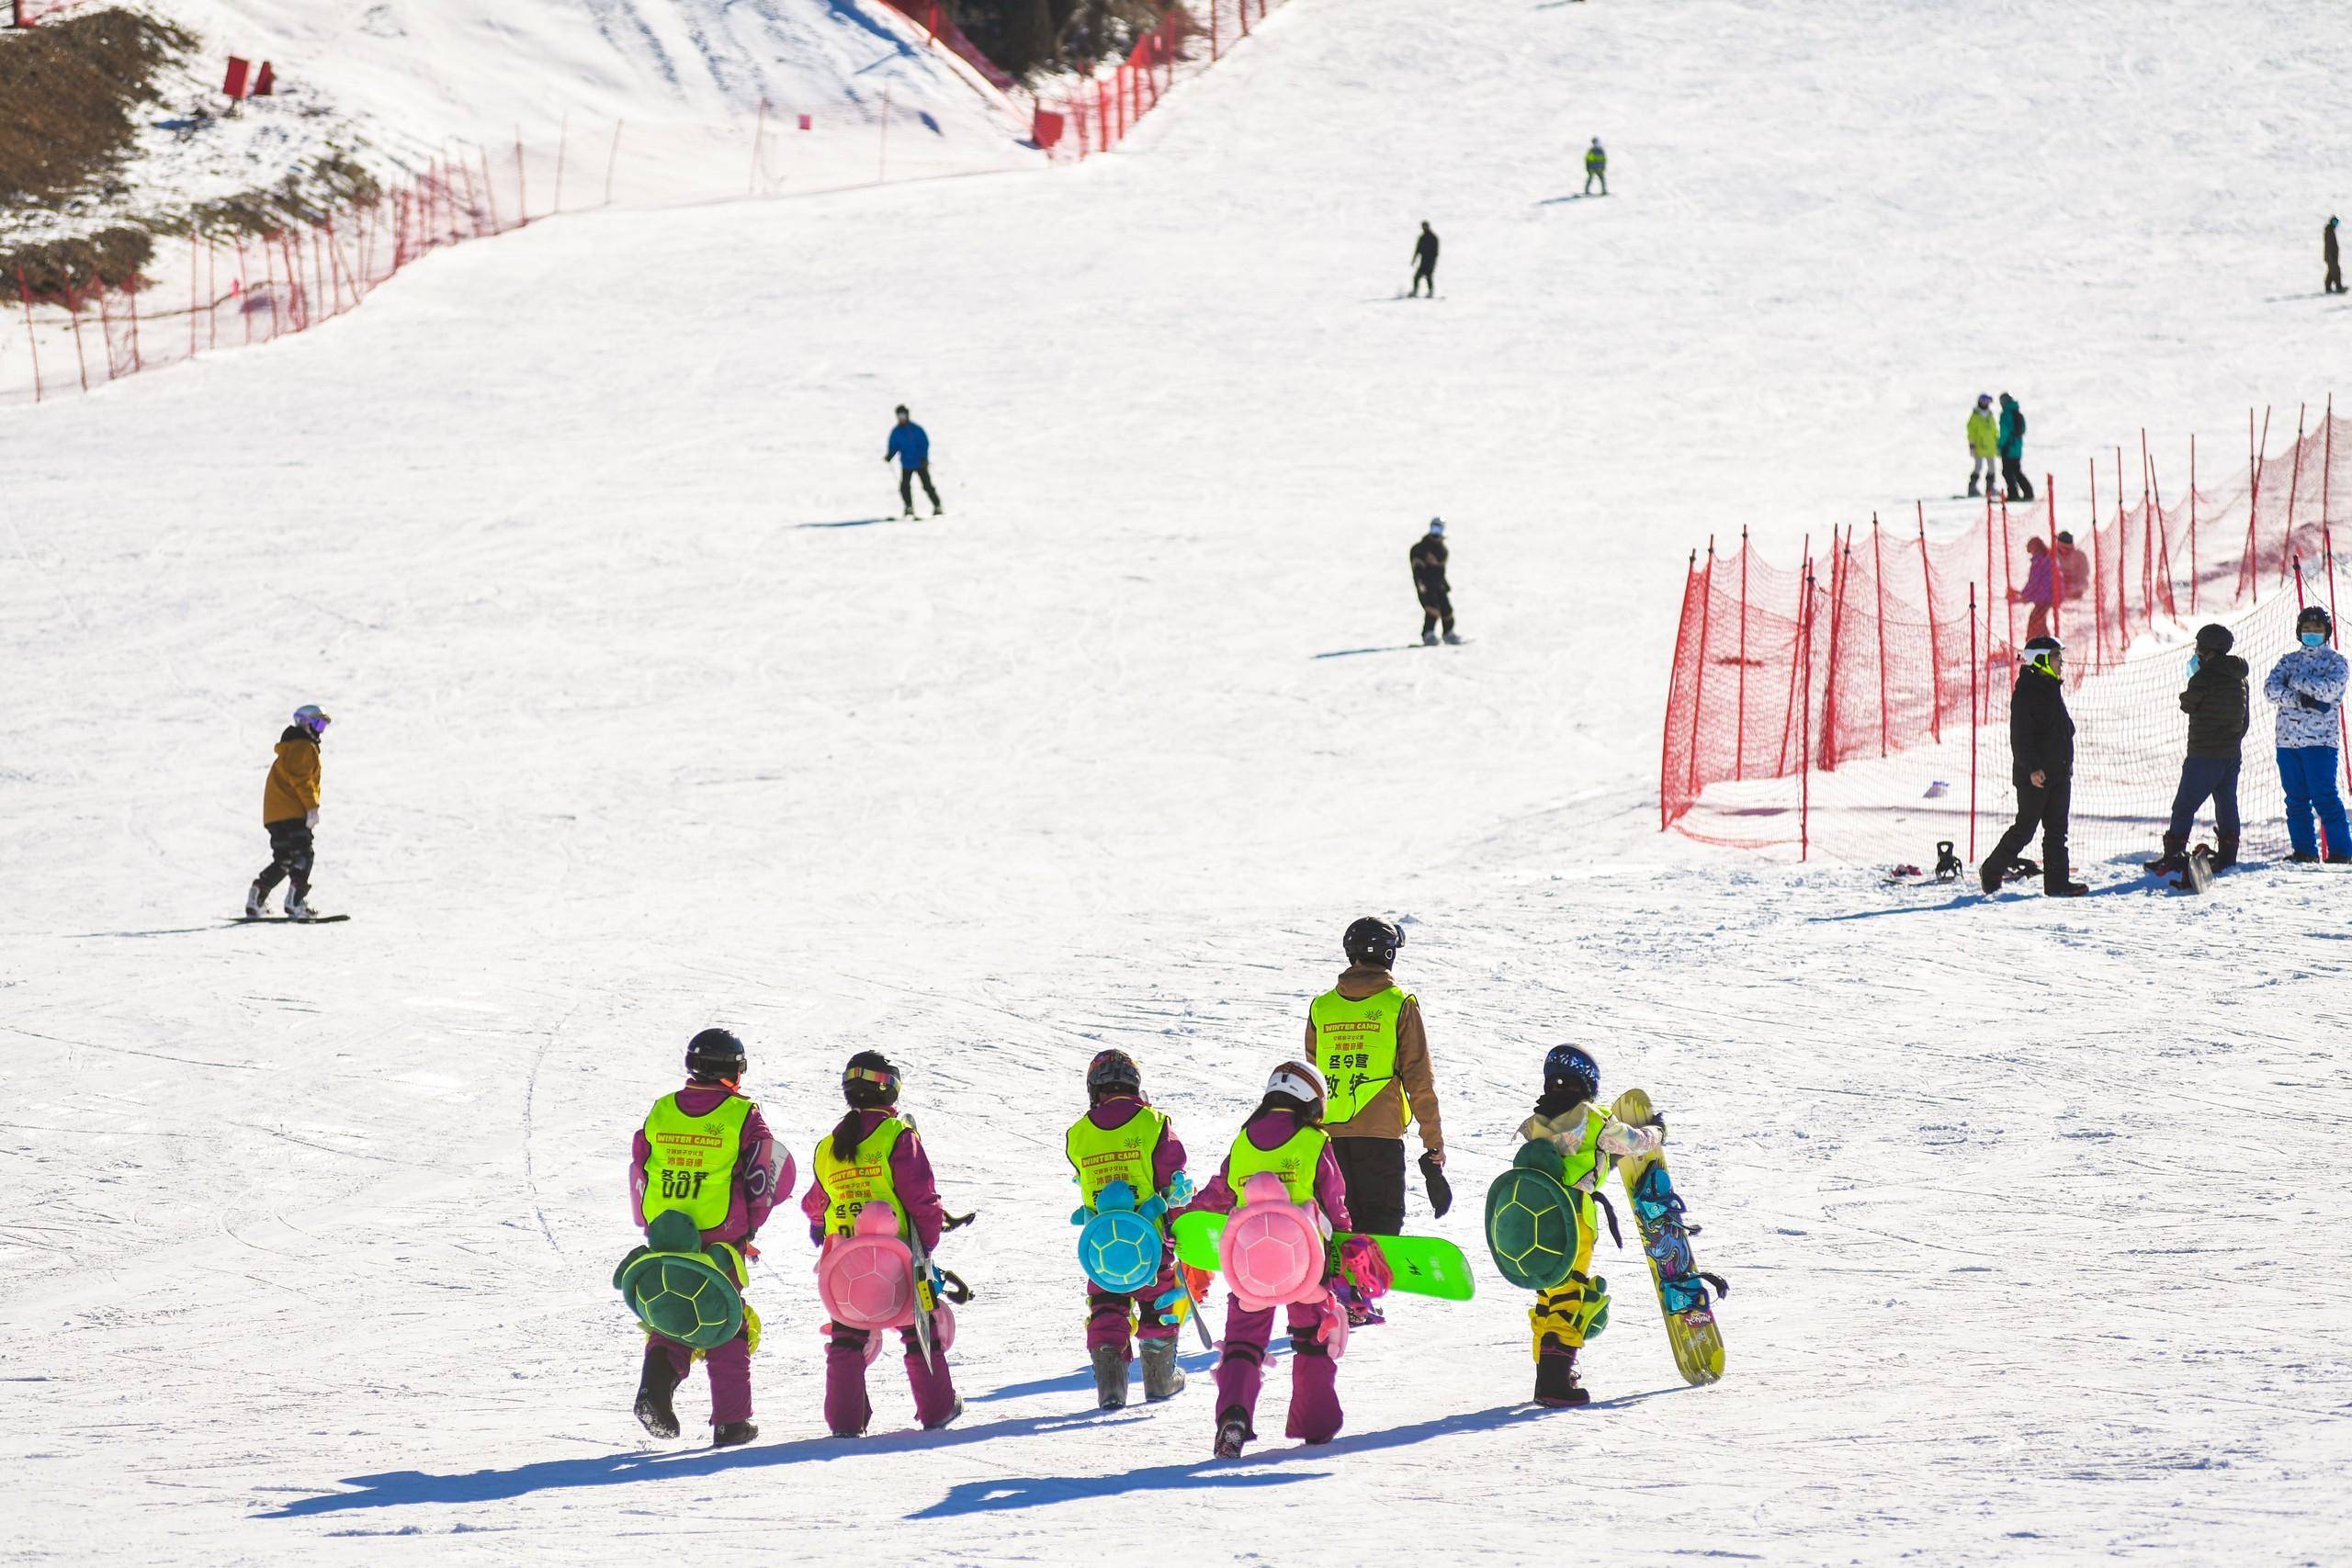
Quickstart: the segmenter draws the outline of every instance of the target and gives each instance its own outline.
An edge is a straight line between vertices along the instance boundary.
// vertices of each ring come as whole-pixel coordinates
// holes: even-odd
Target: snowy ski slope
[[[1560,3],[1296,0],[1114,159],[800,200],[571,218],[435,257],[319,332],[18,414],[0,429],[0,1556],[21,1562],[604,1562],[686,1550],[761,1562],[2336,1562],[2352,1538],[2344,883],[2256,870],[2202,900],[2141,896],[2120,865],[2086,867],[2111,897],[1990,906],[1708,852],[1656,833],[1657,716],[1685,547],[1746,523],[1776,545],[1961,479],[1960,422],[1977,390],[2015,390],[2059,479],[2143,421],[2222,440],[2246,403],[2324,397],[2352,314],[2316,297],[2316,229],[2345,181],[2351,39],[2325,4]],[[1287,1376],[1272,1375],[1249,1459],[1212,1464],[1206,1375],[1170,1407],[1091,1412],[1060,1140],[1095,1049],[1131,1049],[1206,1174],[1363,910],[1397,912],[1437,1052],[1464,1244],[1550,1042],[1574,1037],[1665,1108],[1704,1265],[1730,1277],[1724,1382],[1679,1386],[1634,1253],[1601,1252],[1616,1320],[1584,1359],[1593,1408],[1532,1413],[1523,1298],[1485,1269],[1475,1303],[1403,1302],[1341,1364],[1346,1434],[1312,1451],[1280,1439]],[[810,1256],[788,1222],[763,1238],[758,1445],[724,1453],[645,1440],[628,1414],[637,1338],[615,1295],[628,1132],[707,1022],[745,1034],[757,1097],[802,1159],[837,1114],[841,1060],[870,1044],[899,1060],[950,1204],[980,1212],[943,1257],[978,1289],[955,1353],[967,1418],[919,1435],[885,1363],[865,1442],[824,1438]],[[288,709],[330,709],[318,901],[354,919],[316,931],[223,924],[264,855],[255,796]],[[1419,650],[1403,552],[1431,512],[1449,518],[1465,649]],[[894,401],[928,424],[949,516],[901,525],[878,456]],[[729,313],[613,310],[684,250]],[[1419,218],[1445,240],[1435,303],[1399,300]],[[1611,197],[1571,201],[1589,134],[1611,149]]]

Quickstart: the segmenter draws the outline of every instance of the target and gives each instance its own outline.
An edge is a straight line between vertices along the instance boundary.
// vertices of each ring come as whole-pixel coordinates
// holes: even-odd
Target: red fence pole
[[[2190,607],[2192,617],[2197,614],[2199,594],[2198,503],[2196,464],[2196,439],[2193,432],[2189,441],[2189,522],[2188,534],[2191,568]]]
[[[1736,720],[1735,781],[1744,778],[1745,708],[1745,692],[1747,664],[1748,563],[1748,536],[1747,526],[1743,525],[1740,568],[1740,615],[1738,634],[1738,659],[1736,686],[1737,709]]]
[[[1660,769],[1660,831],[1667,831],[1672,821],[1668,771],[1672,732],[1673,677],[1669,674],[1668,722],[1662,726]],[[1673,668],[1679,670],[1680,664],[1682,627],[1687,625],[1688,605],[1696,574],[1696,550],[1692,549],[1687,561],[1685,592],[1681,609],[1678,616],[1678,638]]]
[[[1971,700],[1970,759],[1969,859],[1973,864],[1976,858],[1976,829],[1978,789],[1978,730],[1981,721],[1978,712],[1980,669],[1976,631],[1977,623],[1975,585],[1972,582],[1969,587],[1970,668]],[[1989,639],[1989,618],[1986,631]]]
[[[1804,709],[1802,739],[1800,818],[1801,862],[1809,859],[1809,789],[1812,755],[1811,698],[1812,636],[1815,617],[1813,582],[1809,566],[1803,581],[1804,610]],[[1834,682],[1834,653],[1835,622],[1833,617],[1832,678]]]
[[[1700,641],[1694,671],[1687,789],[1694,796],[1698,789],[1698,734],[1703,702],[1703,685],[1710,637],[1713,570],[1715,561],[1714,540],[1711,535],[1707,553],[1707,568],[1702,586]]]
[[[1940,656],[1932,574],[1924,531],[1924,502],[1914,501],[1923,581],[1923,601],[1926,604],[1930,651],[1931,701],[1931,735],[1935,743],[1940,744]]]
[[[2285,579],[2290,559],[2293,553],[2293,534],[2295,508],[2299,491],[2300,472],[2308,405],[2299,404],[2298,427],[2290,467],[2290,488],[2281,547],[2281,581]]]
[[[39,359],[37,335],[29,294],[21,265],[17,270],[20,299],[24,310],[33,372],[36,403],[42,401],[43,392]],[[17,25],[23,25],[20,14]]]
[[[1790,679],[1780,751],[1774,776],[1784,776],[1791,733],[1796,727],[1796,699],[1798,682],[1797,648],[1792,635]],[[1801,558],[1799,601],[1792,613],[1792,625],[1802,628],[1805,613],[1805,586],[1812,573],[1809,531],[1805,536]]]
[[[1889,702],[1885,635],[1883,569],[1880,523],[1877,514],[1873,512],[1873,562],[1874,597],[1876,609],[1879,679],[1882,716],[1882,759],[1889,755]]]
[[[518,122],[515,128],[515,146],[517,186],[517,228],[528,222],[524,147],[521,130]]]
[[[138,307],[139,276],[134,269],[128,276],[126,288],[130,314],[134,372],[143,371],[143,356],[141,352]]]

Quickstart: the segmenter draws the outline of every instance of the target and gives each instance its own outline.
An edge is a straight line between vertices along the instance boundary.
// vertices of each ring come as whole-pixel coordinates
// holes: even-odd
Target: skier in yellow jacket
[[[1980,478],[1984,485],[1984,495],[1990,496],[1995,483],[1998,453],[1998,430],[1991,394],[1981,394],[1966,423],[1965,432],[1972,462],[1972,470],[1966,494],[1971,497],[1978,496]]]
[[[316,918],[307,899],[314,860],[312,831],[318,822],[322,779],[321,741],[331,718],[313,704],[300,707],[277,744],[274,761],[266,780],[262,816],[271,844],[273,859],[250,886],[243,916],[249,919],[268,919],[268,900],[280,881],[290,882],[284,912],[288,919],[302,921]]]

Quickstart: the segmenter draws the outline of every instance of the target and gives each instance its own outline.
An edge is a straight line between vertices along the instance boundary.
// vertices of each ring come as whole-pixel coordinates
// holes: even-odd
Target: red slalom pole
[[[1923,596],[1927,605],[1928,626],[1930,648],[1931,705],[1931,737],[1935,743],[1940,744],[1940,656],[1932,575],[1924,531],[1924,502],[1914,501],[1923,581]]]
[[[1972,581],[1969,588],[1970,667],[1971,701],[1970,753],[1969,858],[1973,864],[1977,857],[1976,825],[1978,805],[1978,729],[1982,720],[1979,714],[1980,660],[1977,640],[1977,608],[1975,586]]]

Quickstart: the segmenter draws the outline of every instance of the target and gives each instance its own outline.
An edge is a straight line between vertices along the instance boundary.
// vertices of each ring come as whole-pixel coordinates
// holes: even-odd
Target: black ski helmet
[[[894,1105],[899,1098],[899,1077],[898,1070],[877,1051],[861,1051],[851,1057],[844,1069],[842,1081],[845,1100],[854,1109],[880,1109]]]
[[[1126,1052],[1114,1048],[1104,1050],[1094,1056],[1088,1068],[1086,1081],[1091,1101],[1113,1094],[1141,1095],[1141,1077],[1138,1066]]]
[[[2325,607],[2314,603],[2303,606],[2297,617],[2296,629],[2299,636],[2303,630],[2314,628],[2332,637],[2334,632],[2332,618]]]
[[[1572,1043],[1555,1045],[1547,1054],[1544,1065],[1544,1090],[1547,1097],[1564,1092],[1573,1095],[1575,1101],[1580,1103],[1593,1100],[1599,1091],[1599,1070],[1596,1061],[1587,1050]]]
[[[1354,920],[1343,934],[1343,952],[1351,962],[1384,969],[1392,968],[1397,952],[1405,941],[1404,934],[1396,925],[1376,917],[1366,916]]]
[[[739,1080],[747,1068],[747,1053],[740,1038],[728,1030],[714,1027],[703,1030],[691,1039],[685,1052],[684,1064],[689,1077],[696,1082],[731,1085]]]
[[[2194,644],[2199,655],[2217,655],[2229,652],[2233,646],[2234,637],[2230,627],[2218,623],[2211,623],[2198,628]]]

